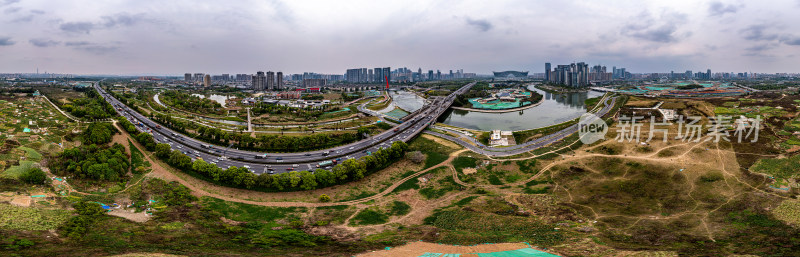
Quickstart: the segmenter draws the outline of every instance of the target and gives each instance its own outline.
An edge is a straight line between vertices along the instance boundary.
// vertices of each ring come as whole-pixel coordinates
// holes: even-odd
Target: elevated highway
[[[424,110],[415,115],[407,121],[400,124],[389,130],[354,143],[322,150],[290,153],[266,153],[234,149],[229,147],[213,145],[182,134],[160,125],[122,103],[96,84],[94,86],[104,99],[116,108],[120,114],[136,125],[138,130],[152,134],[157,143],[169,143],[172,149],[180,151],[194,159],[201,158],[222,168],[227,168],[233,166],[244,167],[249,169],[256,174],[267,173],[273,174],[295,170],[314,170],[319,162],[336,160],[340,162],[347,159],[360,158],[380,149],[389,147],[393,142],[399,141],[408,142],[430,125],[446,110],[451,106],[455,97],[469,90],[475,82],[463,86],[446,97],[437,97],[424,106]]]

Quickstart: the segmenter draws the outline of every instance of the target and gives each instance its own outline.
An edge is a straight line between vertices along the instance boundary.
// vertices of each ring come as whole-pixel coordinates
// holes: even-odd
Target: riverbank
[[[575,93],[582,93],[590,91],[587,89],[575,89],[569,88],[559,87],[544,85],[535,85],[534,87],[538,89],[542,90],[548,93],[554,94]]]

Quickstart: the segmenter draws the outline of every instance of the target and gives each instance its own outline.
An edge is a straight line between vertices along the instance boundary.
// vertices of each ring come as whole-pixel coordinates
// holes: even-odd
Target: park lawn
[[[229,202],[219,199],[211,197],[202,197],[201,199],[202,205],[210,210],[215,211],[232,220],[244,222],[276,222],[274,221],[295,217],[297,214],[306,212],[306,207],[268,207],[235,202]]]
[[[19,165],[12,166],[7,169],[3,172],[3,176],[13,178],[17,178],[24,172],[30,169],[37,162],[31,161],[20,161]]]
[[[129,144],[129,148],[131,153],[131,170],[135,170],[138,167],[150,167],[151,165],[150,163],[145,161],[143,153],[137,148],[135,146],[130,140],[128,140]]]
[[[42,159],[42,154],[31,148],[22,146],[21,147],[17,148],[26,152],[26,158],[28,158],[30,160],[38,161]]]
[[[70,216],[70,211],[59,209],[47,209],[15,206],[8,204],[0,204],[0,229],[19,230],[31,231],[32,230],[52,230],[56,229],[64,223]]]

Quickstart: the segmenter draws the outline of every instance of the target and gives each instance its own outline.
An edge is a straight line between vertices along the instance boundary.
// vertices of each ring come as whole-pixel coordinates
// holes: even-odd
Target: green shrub
[[[388,215],[382,212],[377,211],[373,209],[364,209],[355,215],[350,221],[350,225],[369,225],[382,224],[388,222]]]
[[[21,174],[19,178],[23,181],[30,184],[40,184],[38,185],[44,184],[47,180],[47,176],[45,172],[38,168],[33,168],[28,170]]]
[[[394,201],[392,204],[390,213],[395,216],[400,216],[405,215],[409,213],[411,208],[407,203],[400,201]]]

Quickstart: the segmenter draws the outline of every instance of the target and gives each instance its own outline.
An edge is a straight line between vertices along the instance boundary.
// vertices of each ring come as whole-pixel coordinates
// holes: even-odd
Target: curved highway
[[[294,153],[266,153],[240,150],[206,143],[161,126],[143,115],[131,109],[106,92],[96,83],[94,87],[103,97],[108,102],[118,110],[119,114],[125,117],[136,126],[138,130],[152,134],[157,143],[166,143],[171,145],[172,149],[180,151],[194,159],[202,159],[214,164],[221,168],[226,168],[235,166],[247,168],[256,174],[267,173],[272,174],[286,172],[294,170],[315,170],[318,163],[332,161],[339,163],[347,159],[358,158],[365,156],[382,148],[386,148],[396,141],[407,142],[431,124],[446,110],[450,107],[455,97],[469,90],[475,82],[463,86],[446,97],[435,97],[429,104],[424,106],[422,111],[409,120],[398,125],[392,129],[366,139],[346,145],[322,150]]]

